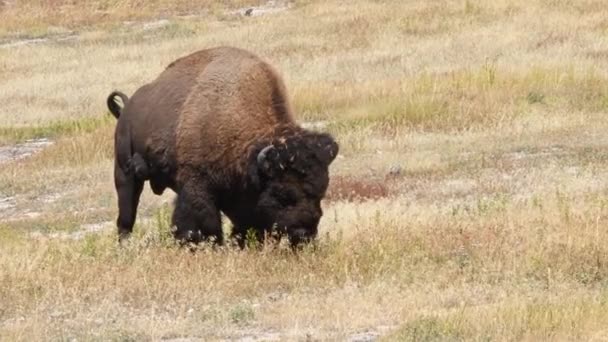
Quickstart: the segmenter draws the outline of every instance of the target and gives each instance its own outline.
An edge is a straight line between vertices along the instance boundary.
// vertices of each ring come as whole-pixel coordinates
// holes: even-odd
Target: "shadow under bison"
[[[115,163],[114,174],[119,210],[117,222],[120,241],[130,235],[135,221],[137,208],[144,182],[148,180],[154,194],[161,194],[168,187],[178,194],[172,218],[175,238],[182,242],[198,243],[208,239],[224,244],[220,210],[233,222],[232,237],[244,248],[247,231],[253,228],[260,243],[270,234],[278,239],[287,234],[292,246],[315,238],[322,213],[320,203],[325,194],[329,180],[328,168],[340,148],[330,135],[306,130],[296,124],[284,84],[278,73],[267,63],[252,53],[232,47],[217,47],[196,52],[174,61],[152,82],[141,87],[130,98],[118,91],[112,92],[107,99],[108,108],[117,119],[115,134]],[[119,106],[115,97],[120,97],[125,107]]]

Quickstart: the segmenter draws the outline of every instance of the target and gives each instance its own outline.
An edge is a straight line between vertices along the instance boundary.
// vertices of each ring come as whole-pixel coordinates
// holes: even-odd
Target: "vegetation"
[[[608,9],[603,1],[515,0],[481,1],[447,0],[413,1],[295,1],[286,9],[247,17],[238,13],[260,1],[86,1],[53,1],[0,1],[0,110],[0,149],[34,138],[49,137],[54,144],[26,158],[0,162],[0,340],[103,340],[216,339],[344,340],[365,332],[381,334],[381,340],[583,340],[608,338],[608,230],[608,54]],[[203,47],[231,44],[252,50],[275,64],[284,76],[301,122],[314,122],[338,136],[342,153],[333,165],[318,244],[295,254],[283,245],[248,249],[200,247],[195,253],[177,248],[170,237],[171,192],[159,197],[144,189],[134,240],[125,248],[117,247],[114,223],[117,210],[112,178],[114,118],[106,112],[105,97],[116,88],[129,94],[155,77],[172,60]],[[30,44],[15,44],[31,38],[41,39]]]

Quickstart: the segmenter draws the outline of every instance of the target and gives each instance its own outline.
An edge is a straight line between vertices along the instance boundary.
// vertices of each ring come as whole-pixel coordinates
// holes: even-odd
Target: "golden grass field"
[[[263,1],[129,1],[91,0],[78,5],[68,0],[0,1],[0,153],[29,139],[46,137],[54,143],[27,158],[0,160],[0,341],[64,340],[289,341],[552,340],[608,340],[608,7],[603,0],[417,0],[292,1],[287,8],[247,17],[232,12]],[[161,72],[174,59],[199,49],[220,45],[232,45],[255,51],[282,72],[301,122],[323,122],[321,129],[335,134],[342,151],[331,169],[331,184],[324,206],[318,246],[295,254],[283,247],[248,250],[202,248],[193,254],[175,247],[168,236],[172,194],[157,197],[145,188],[132,245],[122,249],[117,246],[114,222],[117,212],[112,163],[114,118],[106,112],[105,97],[116,88],[129,94]]]

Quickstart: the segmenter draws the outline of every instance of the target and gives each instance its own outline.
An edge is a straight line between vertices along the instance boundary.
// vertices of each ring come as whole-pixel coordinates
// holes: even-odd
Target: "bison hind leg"
[[[143,187],[143,181],[137,179],[131,174],[126,174],[117,164],[115,167],[115,186],[118,197],[118,204],[119,214],[116,222],[118,229],[119,241],[121,242],[128,238],[132,231],[136,218],[137,209],[140,197]]]

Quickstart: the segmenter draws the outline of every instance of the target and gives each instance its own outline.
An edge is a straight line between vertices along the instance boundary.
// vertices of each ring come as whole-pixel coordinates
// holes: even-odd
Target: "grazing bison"
[[[107,97],[108,108],[117,119],[115,134],[115,163],[114,174],[119,210],[117,224],[120,241],[129,236],[135,221],[137,208],[144,181],[148,180],[154,194],[161,194],[167,187],[176,192],[177,196],[172,222],[175,227],[174,237],[179,241],[196,243],[210,238],[223,245],[223,238],[220,211],[233,222],[233,236],[243,248],[248,229],[253,229],[261,242],[268,233],[279,238],[286,233],[292,245],[314,239],[322,212],[320,203],[326,191],[329,179],[328,168],[338,153],[339,146],[330,135],[307,130],[297,126],[282,79],[271,66],[252,53],[232,47],[219,47],[199,51],[173,61],[154,81],[139,88],[130,98],[116,90]],[[123,108],[116,101],[117,97],[122,98]]]

